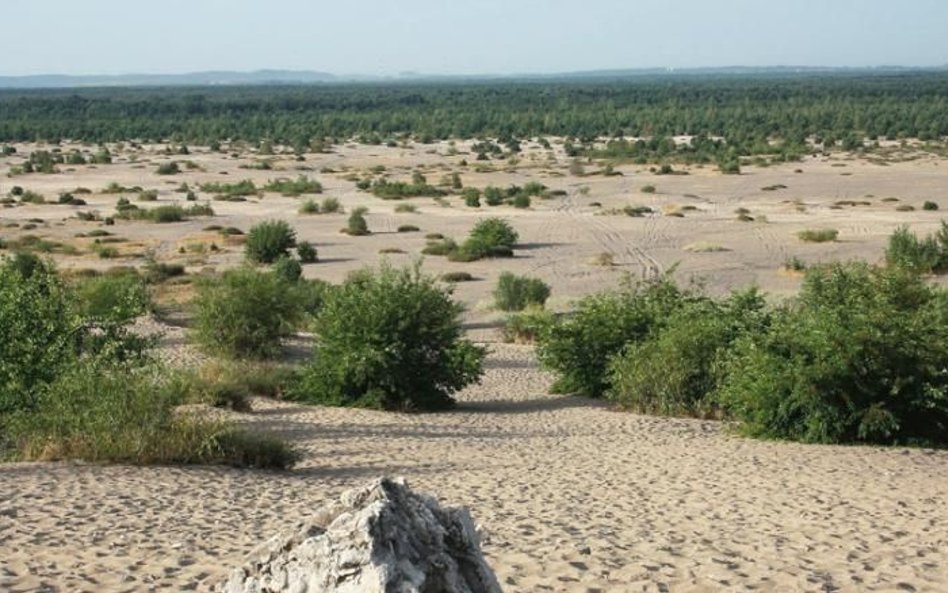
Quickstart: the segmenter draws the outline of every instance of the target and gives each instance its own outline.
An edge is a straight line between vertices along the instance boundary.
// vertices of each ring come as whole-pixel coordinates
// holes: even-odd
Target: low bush
[[[287,222],[280,220],[272,220],[259,223],[250,228],[245,245],[245,254],[249,261],[260,263],[272,263],[282,256],[288,256],[290,248],[294,247],[296,243],[296,233]]]
[[[347,224],[347,227],[342,231],[351,236],[363,236],[371,233],[369,230],[365,215],[368,211],[368,209],[364,207],[356,207],[350,214]]]
[[[296,286],[277,274],[244,268],[225,271],[221,276],[201,279],[197,284],[197,295],[194,300],[195,314],[194,337],[206,350],[232,358],[271,358],[282,351],[282,340],[294,332],[303,314],[302,297]]]
[[[289,256],[280,256],[273,264],[272,269],[273,273],[287,282],[292,284],[300,280],[302,276],[302,266],[299,261]]]
[[[316,247],[311,243],[307,241],[300,241],[297,246],[297,254],[301,263],[306,264],[314,263],[318,262],[318,253]]]
[[[300,207],[298,211],[300,215],[301,214],[320,214],[320,208],[319,203],[311,199],[307,199]]]
[[[452,393],[478,380],[482,372],[483,350],[464,339],[460,320],[461,306],[452,300],[448,290],[439,286],[434,279],[424,276],[417,267],[398,270],[385,267],[378,271],[367,270],[354,275],[342,285],[329,292],[313,326],[317,338],[312,362],[307,365],[290,395],[296,399],[322,404],[358,406],[407,411],[444,409],[453,405]]]
[[[948,268],[948,223],[943,222],[940,230],[935,234],[927,236],[921,239],[906,227],[900,227],[890,236],[885,254],[885,259],[888,266],[901,268],[924,274],[941,272]]]
[[[647,334],[644,339],[629,342],[621,353],[611,359],[609,374],[610,389],[606,397],[622,407],[644,413],[667,415],[691,415],[708,416],[720,414],[710,396],[717,386],[716,365],[737,338],[750,331],[761,331],[766,322],[763,299],[754,289],[721,301],[705,298],[692,301],[671,313],[658,329]]]
[[[493,294],[496,307],[503,311],[519,311],[528,306],[542,307],[550,295],[550,287],[540,279],[524,276],[518,276],[509,272],[502,272]]]
[[[805,242],[810,242],[819,243],[836,241],[839,234],[838,230],[834,229],[807,229],[796,233],[799,239]]]
[[[545,331],[555,323],[555,316],[541,307],[528,307],[522,311],[512,314],[506,318],[503,330],[503,341],[510,343],[519,343],[524,344],[536,342],[541,333]]]
[[[663,278],[633,286],[627,285],[617,292],[607,292],[589,296],[581,300],[574,312],[560,319],[541,335],[537,343],[537,353],[542,364],[557,375],[554,391],[576,393],[591,397],[600,397],[610,388],[611,382],[608,371],[609,361],[629,343],[645,339],[649,333],[661,326],[673,312],[695,298],[691,293],[681,289],[667,278]]]
[[[401,225],[397,228],[397,232],[402,233],[417,232],[421,231],[419,227],[415,225]]]
[[[475,279],[470,273],[466,272],[448,272],[441,275],[441,280],[452,283],[465,282],[469,282]]]
[[[264,187],[264,191],[276,192],[288,197],[296,197],[305,194],[317,194],[322,193],[323,187],[320,182],[301,175],[296,180],[286,179],[280,179],[269,181]]]
[[[922,209],[926,211],[936,211],[940,209],[938,203],[931,201],[925,201],[923,204]]]
[[[779,310],[767,330],[748,333],[737,340],[721,371],[723,378],[715,396],[748,435],[823,443],[948,444],[948,375],[944,370],[948,352],[948,296],[943,289],[927,285],[918,275],[900,268],[879,269],[860,262],[811,268],[806,275],[799,298]]]
[[[156,173],[160,175],[174,175],[180,173],[180,167],[176,161],[169,162],[163,163],[158,166]]]
[[[341,205],[338,199],[331,197],[325,197],[320,206],[320,211],[322,214],[337,213],[341,213],[342,209]]]

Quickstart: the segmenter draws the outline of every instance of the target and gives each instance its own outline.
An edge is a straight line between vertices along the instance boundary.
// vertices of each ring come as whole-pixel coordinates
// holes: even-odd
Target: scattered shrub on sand
[[[368,225],[364,215],[368,212],[368,209],[364,207],[356,207],[350,214],[346,228],[342,231],[351,236],[363,236],[371,233],[368,228]]]
[[[897,267],[924,274],[942,272],[948,268],[948,222],[943,221],[941,229],[937,233],[921,239],[904,226],[899,228],[890,236],[885,255],[887,265],[891,267]]]
[[[403,203],[405,204],[399,204],[395,206],[394,211],[396,213],[418,213],[417,207],[413,204]]]
[[[419,227],[415,225],[401,225],[397,228],[397,232],[402,233],[417,232],[421,231]]]
[[[118,204],[115,218],[130,220],[143,220],[158,223],[173,223],[185,221],[194,216],[214,216],[214,210],[208,205],[195,205],[185,208],[175,204],[163,205],[150,209],[141,208],[126,202]]]
[[[258,195],[259,191],[252,180],[243,180],[238,182],[229,184],[219,183],[207,183],[200,185],[200,190],[205,193],[217,194],[228,197],[244,197]]]
[[[939,206],[936,202],[930,201],[925,201],[923,204],[922,209],[926,211],[935,211],[939,210]]]
[[[301,279],[302,275],[302,266],[300,262],[291,256],[280,256],[272,265],[272,272],[289,283],[295,283]]]
[[[753,288],[722,301],[704,298],[691,301],[669,315],[661,327],[650,333],[643,340],[629,342],[622,351],[611,360],[609,372],[610,389],[606,396],[621,407],[644,413],[664,415],[692,415],[707,416],[719,414],[710,397],[716,386],[715,365],[729,348],[733,341],[748,331],[759,331],[765,325],[764,300]]]
[[[171,161],[159,165],[156,171],[157,175],[174,175],[180,173],[180,167],[176,161]]]
[[[329,292],[323,307],[315,319],[314,332],[317,337],[313,361],[306,367],[291,394],[294,398],[315,403],[356,406],[407,411],[437,410],[453,406],[452,393],[478,380],[482,373],[483,349],[464,339],[460,318],[462,307],[451,299],[449,290],[438,285],[435,279],[422,275],[417,264],[414,268],[367,270],[354,275],[342,285]]]
[[[37,396],[34,409],[13,414],[6,424],[16,452],[21,458],[43,460],[74,459],[143,464],[222,464],[243,467],[287,469],[297,461],[298,455],[292,448],[275,438],[238,431],[227,423],[190,414],[175,413],[174,407],[181,401],[181,393],[160,369],[150,367],[132,373],[123,367],[102,367],[94,365],[77,365],[68,369]]]
[[[195,316],[194,337],[207,350],[233,358],[269,358],[281,353],[282,339],[292,334],[302,316],[301,296],[295,286],[277,274],[246,268],[225,271],[220,277],[204,278],[197,283],[197,296],[194,300]]]
[[[311,243],[307,241],[300,241],[297,246],[297,254],[301,263],[306,264],[314,263],[318,262],[318,253],[316,247]]]
[[[320,214],[320,208],[319,203],[312,199],[307,199],[300,207],[298,211],[299,214]]]
[[[335,213],[342,213],[343,211],[339,200],[333,197],[325,197],[320,206],[320,213],[324,214]]]
[[[465,242],[454,251],[448,254],[449,260],[462,262],[494,257],[512,257],[513,249],[519,238],[518,234],[508,222],[500,218],[486,218],[476,223]]]
[[[522,311],[512,314],[506,318],[503,330],[503,341],[510,343],[519,343],[524,344],[533,343],[537,340],[539,335],[554,323],[555,316],[541,307],[529,306]]]
[[[469,282],[475,279],[470,273],[466,272],[447,272],[440,276],[441,280],[452,283],[465,282]]]
[[[317,194],[322,193],[323,187],[320,182],[301,175],[296,180],[286,179],[280,179],[268,181],[264,188],[265,191],[276,192],[288,197],[296,197],[305,194]]]
[[[695,298],[691,293],[684,291],[666,277],[632,286],[627,284],[621,290],[588,296],[579,301],[576,311],[560,319],[539,337],[537,344],[538,357],[544,366],[557,374],[557,380],[553,390],[565,393],[573,392],[592,397],[601,397],[611,387],[608,366],[610,358],[618,353],[630,342],[643,340],[652,331],[659,326],[676,310]]]
[[[656,191],[656,187],[653,185],[646,185],[641,187],[640,191],[643,193],[650,194],[654,194]]]
[[[258,263],[272,263],[282,256],[288,256],[290,248],[294,247],[296,243],[296,233],[287,222],[280,220],[272,220],[259,223],[250,228],[245,245],[245,253],[248,260]]]
[[[744,432],[754,436],[826,443],[948,444],[948,375],[944,370],[948,354],[948,295],[945,290],[928,285],[917,275],[899,268],[881,269],[860,262],[810,268],[807,272],[799,298],[777,311],[770,326],[738,338],[722,369],[723,379],[716,393],[717,401],[738,420]]]
[[[542,307],[550,295],[550,287],[540,279],[524,276],[518,276],[509,272],[502,272],[493,294],[496,307],[503,311],[519,311],[528,306]]]
[[[807,229],[796,233],[799,239],[805,242],[819,243],[836,241],[839,234],[838,230],[834,229]]]

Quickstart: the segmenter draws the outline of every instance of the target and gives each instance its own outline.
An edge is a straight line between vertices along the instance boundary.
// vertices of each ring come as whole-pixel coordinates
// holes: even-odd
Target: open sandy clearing
[[[468,505],[487,534],[484,548],[506,591],[841,591],[941,591],[948,580],[948,451],[809,446],[754,441],[729,436],[712,422],[651,418],[615,412],[585,399],[546,395],[550,378],[536,367],[530,347],[493,344],[485,381],[461,394],[462,407],[450,413],[415,416],[259,402],[246,422],[284,434],[305,448],[306,460],[293,473],[277,474],[220,469],[103,467],[66,464],[17,464],[0,466],[0,589],[7,591],[200,591],[220,578],[259,542],[345,489],[382,474],[406,476],[414,487],[435,493],[446,503]]]

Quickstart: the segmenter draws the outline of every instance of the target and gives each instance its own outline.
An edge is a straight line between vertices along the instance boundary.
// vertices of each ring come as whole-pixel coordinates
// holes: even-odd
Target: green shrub
[[[923,204],[922,209],[926,211],[935,211],[939,210],[939,206],[936,202],[930,201],[925,201]]]
[[[156,173],[160,175],[172,175],[180,173],[180,168],[177,162],[171,161],[172,162],[163,163],[158,166]]]
[[[503,311],[519,311],[528,306],[535,306],[542,307],[550,295],[550,287],[540,279],[523,276],[518,276],[509,272],[502,272],[493,294],[496,307]]]
[[[656,187],[653,185],[646,185],[641,187],[640,191],[643,193],[650,194],[654,194],[656,191]]]
[[[927,285],[919,276],[901,269],[881,269],[860,263],[847,263],[809,269],[798,299],[779,310],[768,330],[748,334],[738,339],[722,370],[724,377],[715,397],[741,424],[743,431],[754,436],[826,443],[850,443],[854,442],[948,444],[948,373],[944,372],[948,353],[948,300],[945,290]]]
[[[149,295],[142,279],[135,273],[121,273],[84,278],[75,287],[78,308],[81,315],[89,319],[104,319],[120,322],[130,322],[150,309],[151,304]]]
[[[301,214],[320,214],[320,208],[319,203],[311,199],[307,199],[300,207],[298,211],[300,215]]]
[[[508,316],[504,323],[503,336],[504,341],[510,343],[534,343],[540,335],[555,323],[555,316],[541,307],[530,306],[522,311]]]
[[[320,212],[324,214],[342,212],[342,208],[339,200],[333,197],[325,197],[320,206]]]
[[[472,261],[485,258],[496,257],[509,257],[513,255],[513,248],[518,240],[518,234],[508,222],[499,218],[486,218],[477,223],[463,244],[455,252],[447,254],[452,261]]]
[[[264,187],[265,191],[277,192],[288,197],[296,197],[305,194],[317,194],[322,193],[323,187],[319,181],[312,180],[305,176],[301,175],[296,180],[284,179],[280,179],[269,181]]]
[[[294,247],[296,243],[296,233],[287,222],[280,220],[263,221],[252,227],[249,231],[245,245],[245,255],[251,261],[259,263],[272,263],[282,256],[287,256],[290,248]]]
[[[364,216],[368,211],[368,209],[364,207],[357,207],[351,211],[345,230],[343,231],[352,236],[362,236],[370,234],[367,222]]]
[[[463,189],[463,196],[465,205],[469,207],[478,208],[481,206],[480,202],[481,192],[476,188],[472,187],[468,187]]]
[[[398,204],[394,209],[394,213],[417,213],[417,207],[413,204],[409,204]]]
[[[121,295],[105,295],[104,287],[99,290],[85,290],[78,295],[73,288],[62,281],[52,265],[33,255],[18,254],[13,257],[0,260],[0,325],[3,329],[4,339],[0,340],[0,416],[17,409],[33,409],[41,392],[67,369],[81,364],[106,363],[129,363],[142,360],[147,342],[127,331],[127,322],[138,313],[137,304],[125,290]]]
[[[219,278],[205,278],[197,283],[197,295],[194,300],[195,312],[194,338],[207,350],[234,358],[269,358],[281,353],[281,340],[292,334],[301,318],[302,312],[301,296],[296,287],[277,274],[243,268],[225,271]]]
[[[440,276],[441,280],[452,283],[465,282],[469,282],[474,280],[474,278],[470,273],[466,272],[447,272]]]
[[[543,366],[557,374],[557,381],[553,389],[560,392],[572,392],[592,397],[601,397],[610,387],[608,368],[609,361],[629,343],[645,339],[650,332],[661,326],[670,314],[695,297],[681,289],[667,278],[663,278],[633,286],[625,286],[622,290],[588,296],[580,301],[575,312],[559,320],[540,336],[537,345],[538,356]]]
[[[805,242],[810,242],[819,243],[836,241],[839,233],[837,229],[807,229],[796,233],[799,239]]]
[[[70,459],[145,464],[189,463],[196,464],[223,464],[235,466],[284,469],[293,466],[299,455],[291,448],[274,438],[240,432],[223,422],[175,413],[173,408],[182,399],[178,387],[157,369],[149,368],[133,373],[124,368],[78,365],[70,368],[38,394],[34,410],[12,413],[6,425],[20,458],[45,460]]]
[[[306,264],[318,262],[318,253],[316,247],[307,241],[300,241],[297,246],[297,254],[301,263]]]
[[[289,256],[280,256],[273,264],[273,273],[289,283],[296,283],[302,276],[302,267],[299,261]]]
[[[397,232],[402,233],[417,232],[421,231],[419,227],[415,225],[401,225],[397,228]]]
[[[644,413],[666,415],[696,415],[707,416],[719,413],[711,397],[716,387],[715,365],[737,338],[751,331],[760,331],[765,323],[764,300],[755,290],[736,294],[726,301],[702,299],[687,304],[671,314],[662,327],[648,334],[644,340],[631,342],[610,363],[610,389],[606,397],[622,407]]]
[[[901,268],[919,273],[926,273],[939,272],[948,267],[948,223],[943,222],[939,233],[920,239],[906,227],[900,227],[890,236],[885,254],[887,266]]]
[[[292,394],[297,399],[323,404],[361,406],[394,410],[432,410],[453,406],[452,393],[480,379],[484,350],[464,339],[460,320],[461,306],[452,300],[448,291],[438,286],[434,279],[422,275],[417,266],[413,269],[397,270],[385,267],[378,271],[363,271],[330,292],[315,321],[314,332],[318,337],[313,360],[305,369]]]
[[[430,241],[422,250],[422,254],[426,255],[441,256],[447,256],[457,251],[458,247],[455,241],[449,238],[445,238],[443,239]]]

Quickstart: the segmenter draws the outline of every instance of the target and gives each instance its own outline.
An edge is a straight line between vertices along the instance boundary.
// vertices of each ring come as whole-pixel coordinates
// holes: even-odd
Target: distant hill
[[[318,71],[262,70],[249,72],[213,71],[178,74],[69,75],[0,76],[0,89],[36,89],[102,87],[275,85],[298,85],[361,82],[370,83],[413,82],[517,81],[570,81],[617,80],[634,78],[708,76],[793,76],[847,74],[874,74],[935,71],[942,72],[948,70],[948,66],[925,68],[894,66],[850,67],[774,66],[768,67],[730,66],[701,68],[650,68],[598,70],[552,73],[445,75],[403,72],[393,76],[358,75],[336,75]]]
[[[134,74],[112,75],[60,75],[0,76],[0,88],[65,88],[115,86],[216,86],[241,85],[292,84],[307,84],[333,82],[337,80],[333,74],[311,71],[261,70],[250,72],[214,71],[178,74]]]

